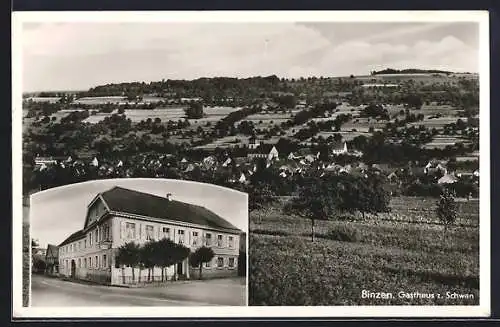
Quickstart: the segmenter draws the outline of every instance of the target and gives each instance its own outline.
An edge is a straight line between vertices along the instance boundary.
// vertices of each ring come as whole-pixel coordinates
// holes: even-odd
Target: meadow
[[[409,305],[477,305],[479,301],[479,230],[477,226],[479,214],[478,201],[459,202],[460,215],[458,225],[450,227],[446,234],[432,212],[436,199],[400,197],[391,202],[392,213],[377,216],[370,216],[363,220],[358,216],[339,216],[327,221],[316,221],[316,241],[311,241],[310,220],[297,216],[282,214],[282,202],[268,208],[254,211],[250,214],[249,265],[249,304],[254,305],[386,305],[390,304]],[[389,292],[394,295],[391,299],[361,298],[362,290],[373,292]],[[399,292],[412,293],[433,293],[435,298],[411,298],[398,296]],[[467,298],[456,299],[446,298],[446,292],[467,294]]]

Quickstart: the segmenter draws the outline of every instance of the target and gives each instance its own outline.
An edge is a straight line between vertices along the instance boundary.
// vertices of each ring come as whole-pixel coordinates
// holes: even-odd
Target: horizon
[[[227,77],[244,78],[275,75],[281,78],[366,76],[373,70],[414,68],[477,73],[479,69],[479,24],[472,22],[428,22],[396,23],[392,22],[362,23],[333,22],[225,23],[91,23],[87,22],[59,23],[34,23],[25,22],[22,29],[23,93],[30,93],[57,90],[79,91],[100,85],[117,83],[158,81],[163,79],[180,80],[192,80],[200,78]]]
[[[303,76],[290,78],[290,77],[279,76],[274,74],[269,75],[265,75],[243,76],[235,77],[237,76],[215,76],[209,77],[203,76],[191,79],[168,79],[175,81],[193,81],[201,79],[227,78],[229,79],[234,78],[242,80],[242,79],[263,78],[273,76],[275,76],[280,79],[284,78],[288,80],[295,79],[295,80],[303,78],[305,79],[312,78],[318,78],[322,77],[326,79],[335,78],[349,78],[349,75],[337,76]],[[87,92],[89,89],[105,85],[114,84],[120,84],[143,83],[158,82],[162,80],[149,81],[135,80],[127,80],[129,81],[113,82],[105,83],[103,84],[93,85],[86,89],[54,89],[50,90],[48,89],[23,91],[23,94],[38,93],[48,92],[55,93],[62,92],[60,93],[69,92]],[[477,75],[480,73],[476,71],[447,71],[448,73],[453,74],[464,74]],[[392,75],[390,74],[382,74],[372,75],[368,73],[366,74],[352,75],[356,78],[363,77],[368,77],[373,76],[374,79],[377,76]],[[402,68],[398,70],[414,69],[421,70],[431,70],[424,68]],[[403,75],[417,75],[420,73],[409,73],[407,74],[400,74]],[[380,70],[394,69],[390,67],[383,68]],[[432,72],[427,74],[433,74]]]

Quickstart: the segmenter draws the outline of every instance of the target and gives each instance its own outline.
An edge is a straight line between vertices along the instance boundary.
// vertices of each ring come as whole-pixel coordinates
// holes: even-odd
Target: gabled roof
[[[54,257],[58,257],[58,247],[56,245],[48,244],[47,250],[46,253],[46,257],[50,257],[50,256]]]
[[[72,242],[80,239],[85,238],[85,234],[82,229],[72,234],[62,242],[59,245],[59,247],[63,246]]]
[[[220,228],[240,231],[239,229],[224,219],[213,212],[201,206],[186,203],[150,194],[119,187],[114,187],[100,195],[111,211],[138,215],[167,220],[184,222],[214,228]]]
[[[332,145],[332,150],[344,150],[345,145],[346,147],[346,142],[333,142]]]

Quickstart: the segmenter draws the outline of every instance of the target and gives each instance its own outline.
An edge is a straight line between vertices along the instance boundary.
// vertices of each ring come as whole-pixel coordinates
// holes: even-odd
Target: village
[[[243,79],[222,78],[144,83],[127,83],[94,87],[88,91],[27,94],[23,102],[24,121],[23,130],[23,182],[26,195],[65,185],[95,180],[150,178],[193,181],[223,186],[249,194],[249,305],[317,305],[337,303],[366,304],[368,299],[360,299],[357,287],[344,288],[342,297],[331,296],[337,290],[334,286],[323,288],[334,276],[326,276],[323,270],[335,257],[343,255],[345,246],[360,249],[356,259],[361,266],[374,264],[362,251],[377,254],[388,246],[404,248],[397,260],[411,266],[406,252],[418,248],[428,249],[419,255],[420,266],[426,267],[436,261],[447,262],[454,256],[444,259],[459,239],[470,260],[451,263],[448,274],[462,276],[462,271],[476,271],[479,189],[479,128],[477,75],[431,72],[387,74],[381,70],[370,75],[327,78],[280,79],[274,76]],[[438,272],[417,282],[401,277],[395,278],[394,292],[398,285],[431,285],[440,289],[445,287]],[[303,275],[282,274],[297,268],[275,255],[278,248],[287,248],[287,258],[296,257],[302,259]],[[286,285],[309,285],[308,280],[316,280],[310,287],[323,290],[290,297]],[[436,214],[435,208],[441,200],[456,208],[457,214],[448,221]],[[470,294],[477,294],[477,278],[465,276],[463,287],[459,290]],[[326,253],[334,253],[312,267],[306,253]],[[337,273],[351,275],[358,282],[360,271],[343,263]],[[398,274],[398,268],[382,265],[383,274]],[[54,262],[52,246],[43,261]],[[475,303],[477,297],[456,300],[461,303]],[[397,305],[411,300],[396,298],[391,300]],[[440,228],[445,228],[447,235],[443,242]],[[270,294],[271,285],[276,285],[277,293]],[[326,277],[322,282],[312,276]],[[419,299],[421,305],[430,299]]]

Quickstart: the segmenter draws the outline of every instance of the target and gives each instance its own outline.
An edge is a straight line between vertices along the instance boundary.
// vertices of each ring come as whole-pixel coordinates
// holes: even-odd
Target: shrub
[[[342,241],[349,242],[357,242],[361,241],[361,235],[359,231],[355,228],[347,225],[340,225],[336,226],[328,232],[327,237],[328,238],[332,240]]]

